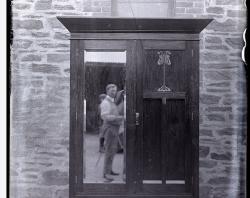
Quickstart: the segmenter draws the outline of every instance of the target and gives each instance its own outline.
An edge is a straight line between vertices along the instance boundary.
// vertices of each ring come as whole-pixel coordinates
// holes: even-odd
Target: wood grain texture
[[[61,16],[56,18],[72,33],[87,32],[104,32],[102,33],[109,32],[155,32],[160,33],[158,32],[179,33],[200,33],[213,19],[204,18],[200,19],[196,18],[188,19],[181,18],[177,19],[171,18],[131,18],[109,17],[73,17]]]
[[[190,42],[190,45],[193,50],[194,55],[191,60],[192,62],[192,73],[190,83],[191,83],[190,88],[190,96],[192,96],[191,105],[191,110],[193,114],[192,118],[191,127],[192,147],[193,161],[192,166],[193,164],[193,188],[194,198],[198,198],[199,196],[199,42]]]
[[[128,188],[127,189],[127,193],[134,193],[136,192],[137,184],[136,177],[137,169],[136,169],[138,161],[137,160],[137,152],[136,147],[137,143],[136,130],[135,120],[136,108],[136,60],[137,56],[136,49],[136,41],[134,40],[132,41],[127,41],[127,64],[126,87],[126,99],[127,103],[126,110],[126,148],[127,146],[126,155],[126,180]]]
[[[186,45],[185,41],[167,41],[167,42],[163,40],[161,42],[160,40],[158,41],[147,40],[143,42],[143,47],[148,50],[148,49],[165,50],[185,50]]]
[[[161,151],[162,151],[161,146],[163,144],[161,134],[161,112],[162,104],[161,100],[158,99],[154,100],[150,99],[145,99],[147,100],[143,100],[143,139],[142,138],[143,144],[143,180],[161,180],[162,172],[162,167],[163,169],[161,162],[162,156],[163,158]]]
[[[185,110],[185,100],[179,100],[173,99],[171,100],[167,100],[166,104],[162,106],[164,119],[162,121],[162,125],[163,125],[162,129],[163,139],[163,155],[166,159],[164,164],[166,177],[169,180],[185,180],[185,161],[189,156],[184,156],[185,147],[185,143],[184,134],[186,133],[185,128]]]
[[[147,189],[144,184],[141,184],[140,191],[146,193],[153,193],[155,187],[155,192],[169,194],[168,187],[170,185],[165,184],[165,180],[184,180],[186,185],[179,185],[175,190],[181,193],[179,186],[182,186],[184,192],[191,192],[190,188],[190,184],[192,173],[192,169],[189,163],[193,163],[192,159],[191,141],[192,139],[189,127],[190,116],[189,109],[190,80],[188,75],[192,72],[192,53],[190,49],[187,49],[187,43],[175,42],[180,45],[179,47],[168,41],[145,41],[141,43],[141,53],[140,58],[144,59],[140,63],[140,70],[142,82],[136,86],[141,86],[138,90],[140,95],[137,99],[141,101],[137,105],[142,106],[143,114],[143,119],[141,132],[143,141],[141,149],[143,151],[141,157],[142,161],[141,168],[144,169],[142,178],[154,180],[159,179],[163,181],[161,185],[166,187],[160,191],[158,185],[152,185],[152,192]],[[156,53],[165,48],[171,52],[170,60],[171,64],[166,72],[166,84],[174,91],[170,92],[157,92],[157,90],[163,83],[162,70],[157,63],[160,56]],[[147,143],[146,137],[152,141]],[[141,103],[143,100],[143,106]]]
[[[125,33],[127,34],[121,33],[71,33],[70,35],[70,39],[73,40],[77,39],[77,40],[81,39],[88,40],[135,40],[133,39],[140,40],[152,40],[152,39],[156,41],[159,40],[182,41],[195,40],[199,40],[199,34],[195,33],[196,34],[178,33],[136,33],[130,32],[132,33]]]
[[[70,71],[71,75],[70,80],[70,160],[69,179],[70,187],[69,191],[71,196],[75,192],[75,187],[81,183],[82,173],[82,163],[83,159],[82,150],[83,146],[82,137],[83,124],[82,126],[83,112],[78,111],[81,109],[82,105],[83,90],[81,88],[84,79],[82,79],[83,71],[82,64],[83,60],[83,56],[81,56],[79,49],[80,41],[71,42],[71,64]]]

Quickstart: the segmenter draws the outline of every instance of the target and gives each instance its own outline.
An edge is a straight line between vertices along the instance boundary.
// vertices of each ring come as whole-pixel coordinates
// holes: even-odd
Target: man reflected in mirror
[[[104,163],[103,178],[108,182],[114,181],[113,180],[112,176],[118,175],[120,174],[116,173],[112,170],[112,166],[115,154],[116,154],[117,150],[119,130],[121,124],[124,119],[125,118],[121,115],[119,113],[117,105],[115,103],[115,99],[117,92],[117,86],[114,84],[108,84],[106,87],[106,93],[107,95],[102,102],[100,106],[101,113],[101,117],[103,121],[102,129],[103,131],[105,141],[104,144],[105,148]]]

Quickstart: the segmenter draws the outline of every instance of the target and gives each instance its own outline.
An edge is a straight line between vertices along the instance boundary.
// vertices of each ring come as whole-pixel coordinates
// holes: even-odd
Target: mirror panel
[[[125,183],[125,179],[126,173],[125,168],[126,142],[125,144],[126,135],[125,131],[126,105],[125,80],[126,74],[126,51],[94,51],[84,50],[84,57],[85,82],[84,107],[84,132],[83,139],[84,143],[83,160],[83,183]]]

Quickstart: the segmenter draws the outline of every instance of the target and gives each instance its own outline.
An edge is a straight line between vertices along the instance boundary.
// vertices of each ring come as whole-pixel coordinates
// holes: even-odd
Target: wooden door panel
[[[143,180],[161,180],[163,185],[166,181],[175,180],[180,180],[184,182],[185,178],[185,154],[185,144],[184,140],[185,132],[185,100],[167,100],[166,104],[163,104],[161,99],[144,99],[143,102]]]
[[[144,122],[143,129],[143,180],[161,180],[161,149],[159,145],[161,145],[161,100],[159,99],[157,100],[147,99],[143,101],[143,124]]]
[[[184,180],[185,176],[184,166],[185,164],[185,157],[184,153],[185,149],[185,144],[184,140],[185,132],[185,100],[167,100],[166,104],[162,106],[163,110],[164,118],[162,125],[163,125],[164,141],[163,143],[164,147],[164,156],[166,156],[166,180]]]
[[[190,193],[191,170],[189,165],[192,160],[192,156],[191,152],[187,152],[191,144],[191,140],[189,126],[189,96],[190,92],[189,87],[189,67],[193,64],[188,57],[191,53],[189,47],[185,41],[148,41],[142,42],[140,56],[142,60],[138,64],[137,75],[143,75],[137,78],[141,80],[138,84],[141,88],[139,92],[138,97],[139,112],[143,114],[142,119],[142,126],[138,127],[141,139],[141,160],[142,158],[141,168],[143,169],[141,178],[139,176],[140,189],[139,193],[148,194],[155,192],[159,194],[174,194]],[[164,87],[164,85],[171,90],[163,90],[158,88]]]

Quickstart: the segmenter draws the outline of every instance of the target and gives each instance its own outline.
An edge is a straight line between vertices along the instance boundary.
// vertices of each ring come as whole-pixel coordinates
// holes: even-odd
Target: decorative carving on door
[[[171,64],[170,58],[171,52],[169,51],[159,51],[157,54],[159,55],[159,59],[158,59],[157,63],[159,66],[163,65],[163,84],[159,89],[158,87],[157,91],[162,92],[168,92],[172,90],[170,88],[166,86],[166,68],[167,64],[169,67]]]

